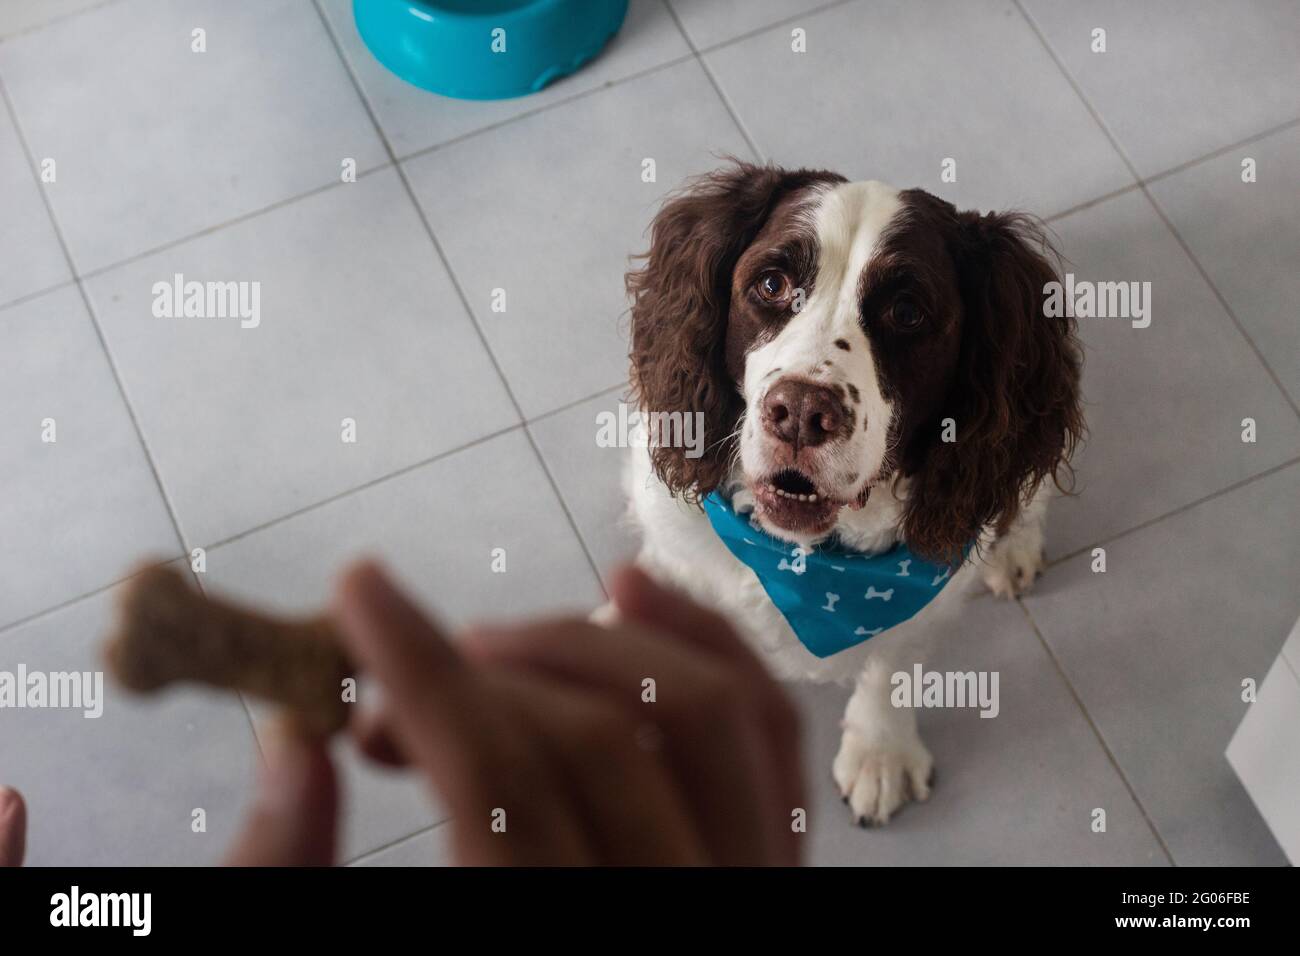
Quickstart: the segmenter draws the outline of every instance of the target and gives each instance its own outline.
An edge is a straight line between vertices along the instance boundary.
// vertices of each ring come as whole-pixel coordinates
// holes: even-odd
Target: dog
[[[671,195],[651,223],[649,249],[629,271],[631,395],[642,414],[697,416],[707,435],[703,455],[657,439],[629,456],[624,478],[631,521],[643,536],[637,564],[727,615],[783,679],[856,682],[846,708],[832,775],[858,824],[884,824],[906,802],[929,795],[933,759],[918,733],[914,709],[890,704],[891,675],[924,659],[930,637],[953,629],[964,595],[982,580],[995,594],[1011,598],[1027,589],[1041,570],[1048,489],[1070,490],[1070,457],[1084,434],[1079,385],[1083,357],[1072,318],[1044,314],[1045,286],[1058,278],[1057,256],[1038,221],[1022,213],[967,213],[920,189],[897,190],[876,181],[851,182],[833,172],[733,162]],[[800,562],[831,548],[823,583],[855,560],[880,558],[896,569],[899,591],[885,581],[808,594]],[[774,604],[778,587],[813,625],[834,620],[846,645],[829,654],[800,639],[795,613]],[[923,606],[910,617],[869,628],[842,614],[890,607],[913,584]],[[740,550],[752,544],[760,555],[748,563]],[[789,553],[763,552],[761,538]]]

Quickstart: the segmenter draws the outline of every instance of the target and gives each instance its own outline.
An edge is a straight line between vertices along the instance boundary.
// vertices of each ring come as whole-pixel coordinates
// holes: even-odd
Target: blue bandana
[[[855,646],[915,616],[946,586],[952,575],[952,567],[917,558],[901,541],[884,553],[870,555],[842,547],[834,539],[810,551],[775,538],[737,512],[714,491],[702,502],[713,528],[732,553],[753,571],[802,644],[820,659]]]

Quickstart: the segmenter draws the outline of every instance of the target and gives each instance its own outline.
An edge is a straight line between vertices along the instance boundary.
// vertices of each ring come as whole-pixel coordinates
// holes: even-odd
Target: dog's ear
[[[734,161],[728,166],[692,181],[667,201],[651,224],[651,245],[641,268],[628,272],[625,282],[631,301],[631,383],[634,397],[643,413],[702,413],[705,451],[699,457],[687,457],[684,449],[651,445],[650,452],[655,472],[673,493],[698,501],[724,481],[734,450],[734,433],[744,404],[726,369],[725,346],[733,270],[739,257],[754,239],[782,197],[816,182],[842,181],[842,177],[820,171],[783,169]]]
[[[930,439],[907,469],[912,479],[903,530],[910,547],[927,556],[954,562],[989,524],[1003,534],[1043,480],[1050,477],[1059,488],[1066,489],[1074,477],[1068,461],[1084,432],[1079,385],[1082,359],[1072,317],[1046,315],[1047,284],[1058,280],[1057,256],[1038,221],[1018,213],[981,215],[970,212],[957,214],[951,251],[957,267],[964,313],[955,379]],[[944,442],[941,435],[943,417],[955,420],[955,441]]]

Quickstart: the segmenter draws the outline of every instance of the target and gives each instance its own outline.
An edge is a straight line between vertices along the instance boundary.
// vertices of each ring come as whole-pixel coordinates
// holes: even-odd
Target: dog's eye
[[[915,329],[923,323],[923,314],[911,301],[904,299],[895,303],[892,309],[893,322],[901,329],[910,330]]]
[[[778,302],[788,297],[790,292],[790,280],[782,273],[775,270],[770,270],[761,274],[755,286],[760,297],[769,302]]]

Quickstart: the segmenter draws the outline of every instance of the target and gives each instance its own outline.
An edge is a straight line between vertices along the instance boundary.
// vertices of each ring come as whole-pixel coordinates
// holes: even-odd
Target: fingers
[[[336,617],[351,657],[386,689],[383,714],[354,720],[353,731],[364,752],[389,764],[409,762],[425,771],[454,816],[457,860],[472,863],[669,863],[707,858],[720,863],[797,862],[789,816],[799,789],[798,734],[791,707],[760,665],[724,620],[631,571],[617,576],[614,593],[626,617],[652,625],[662,633],[652,635],[634,623],[611,632],[579,620],[554,621],[474,635],[461,645],[467,660],[372,566],[357,567],[339,586]],[[651,722],[663,730],[663,756],[643,748],[653,742],[639,730]],[[643,679],[653,677],[660,688],[653,711],[642,698]]]
[[[433,624],[371,564],[360,564],[349,570],[338,585],[334,612],[346,647],[357,663],[384,687],[386,725],[394,736],[393,747],[440,778],[457,777],[472,778],[478,761],[471,743],[479,736],[475,726],[474,679],[461,658]]]
[[[401,768],[408,767],[410,762],[394,739],[389,727],[390,721],[383,711],[369,711],[355,714],[349,725],[349,730],[358,748],[365,756],[379,764],[392,768]]]
[[[227,856],[226,866],[328,866],[334,863],[337,834],[338,792],[335,772],[328,755],[324,738],[304,735],[282,719],[265,727],[263,738],[265,762],[250,815]]]
[[[614,570],[610,577],[609,590],[613,603],[625,617],[643,622],[693,644],[727,657],[748,674],[763,672],[761,664],[738,636],[725,618],[693,601],[679,592],[660,584],[635,565],[624,565]]]
[[[559,865],[589,861],[590,855],[572,805],[554,771],[518,727],[511,725],[481,680],[422,613],[399,592],[376,566],[362,563],[345,574],[338,587],[335,614],[345,645],[356,662],[385,688],[384,715],[368,734],[370,749],[399,762],[405,758],[422,770],[456,819],[457,859],[481,864],[543,862]],[[520,827],[512,847],[508,847],[489,829],[495,809],[521,807],[520,821],[533,817],[546,823]]]
[[[26,811],[24,802],[18,791],[6,786],[0,786],[0,867],[18,867],[22,865],[25,851],[26,831]]]
[[[805,807],[801,751],[802,735],[798,713],[783,689],[770,675],[761,662],[723,617],[701,606],[683,594],[661,585],[636,566],[625,566],[612,573],[609,587],[613,602],[627,620],[639,622],[723,658],[742,680],[745,692],[751,695],[761,717],[779,803],[785,807],[787,815],[796,807]],[[787,826],[783,837],[788,863],[798,861],[798,835]]]
[[[785,860],[783,826],[788,826],[789,809],[777,806],[778,790],[771,779],[772,762],[764,753],[761,723],[730,669],[683,645],[626,626],[615,632],[578,620],[559,620],[496,631],[483,630],[466,636],[466,650],[485,662],[545,673],[599,692],[635,720],[659,725],[666,737],[665,751],[713,861],[722,864],[759,864]],[[655,702],[643,699],[643,680],[654,679]]]
[[[534,733],[535,745],[554,761],[569,788],[594,853],[592,862],[630,866],[700,865],[707,862],[704,845],[692,825],[686,803],[662,759],[634,721],[601,697],[529,675],[499,669],[488,678],[501,689],[501,698]]]

